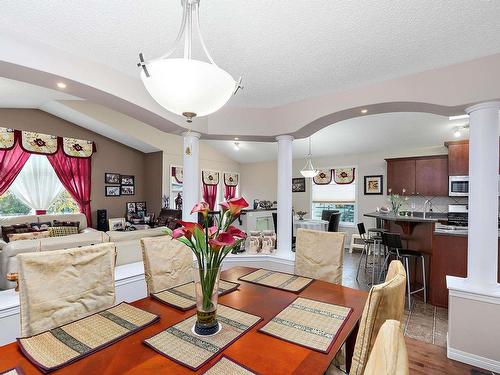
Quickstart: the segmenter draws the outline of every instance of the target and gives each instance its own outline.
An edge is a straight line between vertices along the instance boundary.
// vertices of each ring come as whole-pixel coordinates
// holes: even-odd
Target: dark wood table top
[[[340,333],[330,352],[325,354],[257,332],[257,329],[264,325],[296,298],[297,294],[240,281],[241,285],[238,290],[220,297],[219,303],[263,317],[262,321],[200,369],[197,373],[203,373],[223,354],[261,374],[323,374],[338,350],[356,327],[362,313],[367,296],[366,292],[316,280],[298,295],[322,301],[351,307],[353,311]],[[145,298],[131,303],[135,306],[159,315],[160,321],[108,347],[53,373],[58,374],[185,374],[194,373],[189,369],[176,363],[146,347],[142,342],[146,339],[193,314],[195,309],[184,312],[172,308],[150,298]],[[39,374],[39,371],[22,355],[15,342],[0,348],[0,372],[20,365],[26,374]],[[256,269],[245,267],[235,267],[222,272],[223,279],[236,282],[239,277]]]

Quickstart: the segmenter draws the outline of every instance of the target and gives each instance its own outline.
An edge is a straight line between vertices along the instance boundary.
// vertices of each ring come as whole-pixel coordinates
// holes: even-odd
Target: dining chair
[[[329,221],[332,214],[335,213],[340,213],[339,210],[331,210],[323,209],[321,215],[321,220],[325,221]]]
[[[277,213],[273,211],[272,216],[273,220],[273,224],[276,235],[278,234],[277,225]],[[293,214],[292,217],[292,252],[295,252],[296,246],[296,236],[293,236]]]
[[[145,276],[148,294],[156,293],[165,289],[186,283],[193,280],[193,258],[191,249],[181,242],[174,240],[169,236],[160,236],[156,237],[141,238],[142,255],[144,264]]]
[[[350,375],[362,375],[369,355],[382,324],[389,319],[401,321],[404,313],[405,297],[405,287],[407,276],[404,268],[402,264],[399,260],[395,260],[390,263],[385,282],[371,287],[360,321],[352,359]]]
[[[403,333],[400,322],[395,320],[386,320],[381,327],[375,341],[367,363],[365,368],[364,375],[409,375],[409,369],[408,356]]]
[[[337,232],[339,231],[340,217],[341,216],[340,212],[335,212],[330,215],[328,226],[328,232]]]
[[[337,284],[342,284],[343,261],[345,233],[341,232],[325,232],[299,228],[297,234],[295,264],[295,274]]]
[[[115,243],[110,242],[94,245],[62,250],[17,254],[19,282],[21,333],[22,337],[30,336],[77,320],[113,306],[115,301],[115,282],[114,275],[116,256]]]

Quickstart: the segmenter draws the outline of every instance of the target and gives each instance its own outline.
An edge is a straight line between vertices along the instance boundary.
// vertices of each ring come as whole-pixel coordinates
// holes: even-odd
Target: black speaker
[[[107,218],[107,210],[105,209],[101,209],[97,210],[97,230],[102,231],[108,231],[109,229],[109,224]]]

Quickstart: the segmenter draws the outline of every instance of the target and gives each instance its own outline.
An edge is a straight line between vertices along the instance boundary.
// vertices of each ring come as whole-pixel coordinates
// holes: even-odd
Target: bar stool
[[[425,256],[420,251],[405,249],[403,247],[400,234],[384,232],[386,233],[382,233],[382,243],[388,250],[380,274],[380,278],[387,264],[390,257],[392,256],[401,261],[402,259],[407,275],[408,310],[411,310],[411,294],[417,293],[423,291],[424,303],[427,301],[426,288]],[[416,263],[419,258],[422,264],[422,269],[423,287],[412,291],[410,284],[411,280],[409,262],[410,258],[414,258]]]
[[[370,254],[370,248],[372,252],[372,285],[374,284],[375,278],[375,247],[380,244],[382,240],[382,236],[371,236],[373,237],[368,236],[365,228],[364,223],[358,223],[357,225],[359,234],[364,244],[360,259],[358,263],[356,279],[359,283],[359,273],[362,261],[364,256],[365,260],[365,272],[368,265],[368,257]]]

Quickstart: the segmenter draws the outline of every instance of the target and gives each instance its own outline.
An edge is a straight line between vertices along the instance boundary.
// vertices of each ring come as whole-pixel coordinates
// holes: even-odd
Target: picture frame
[[[115,231],[124,230],[126,226],[126,223],[125,218],[114,218],[108,220],[109,224],[109,230],[111,231]]]
[[[118,173],[114,173],[106,172],[105,175],[105,184],[109,184],[120,185],[121,183],[121,175]]]
[[[298,192],[305,192],[306,190],[306,185],[305,178],[303,177],[301,178],[292,178],[292,191],[293,193]]]
[[[127,214],[132,214],[136,213],[136,203],[134,202],[127,202],[126,205],[126,210]]]
[[[121,185],[128,186],[134,186],[135,184],[135,177],[132,175],[121,175]]]
[[[120,196],[121,194],[120,186],[105,186],[105,196],[108,197],[113,197]]]
[[[383,193],[383,175],[370,175],[368,176],[364,176],[364,194],[367,195],[382,195]]]
[[[121,185],[121,195],[135,195],[135,186]]]

